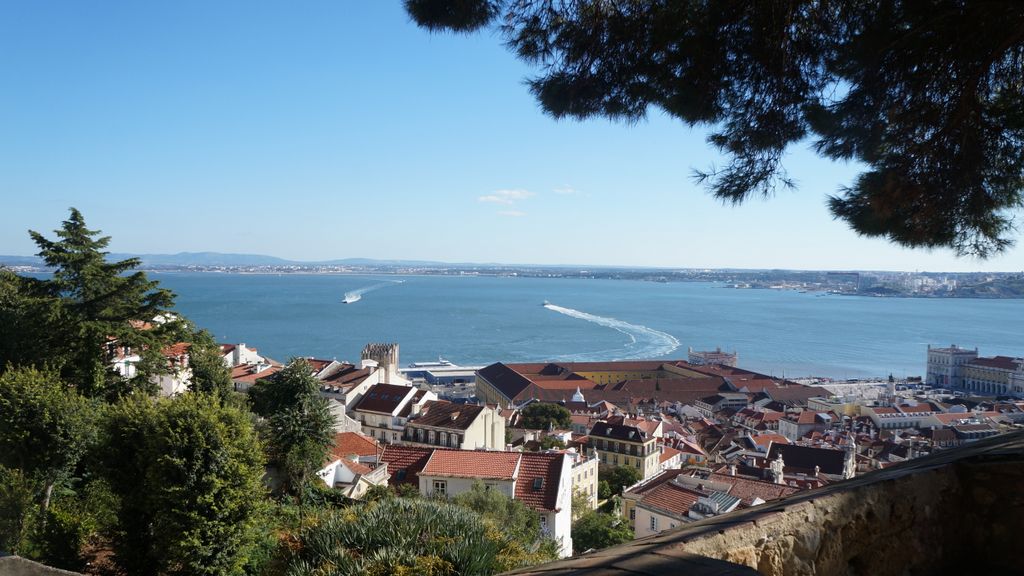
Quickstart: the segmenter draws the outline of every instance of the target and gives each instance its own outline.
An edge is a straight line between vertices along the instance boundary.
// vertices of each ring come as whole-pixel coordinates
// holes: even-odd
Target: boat
[[[346,294],[341,303],[350,304],[359,301],[362,297],[358,294]]]
[[[550,305],[550,302],[548,300],[544,300],[542,306],[546,307]]]

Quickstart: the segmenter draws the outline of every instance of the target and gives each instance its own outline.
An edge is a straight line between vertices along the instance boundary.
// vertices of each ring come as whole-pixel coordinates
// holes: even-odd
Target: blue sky
[[[988,261],[956,258],[948,251],[909,251],[876,239],[860,238],[829,216],[824,200],[856,175],[856,167],[820,160],[801,146],[785,162],[800,189],[733,208],[721,205],[691,181],[691,170],[723,162],[704,142],[704,135],[656,112],[636,126],[606,121],[556,121],[542,114],[522,82],[532,71],[506,51],[494,35],[431,35],[412,24],[397,2],[63,2],[11,0],[0,6],[0,254],[30,254],[36,251],[25,230],[53,231],[73,205],[83,211],[89,225],[113,236],[112,251],[140,253],[207,251],[259,253],[297,259],[357,257],[482,262],[703,267],[942,270],[1024,270],[1024,237],[1012,251]]]

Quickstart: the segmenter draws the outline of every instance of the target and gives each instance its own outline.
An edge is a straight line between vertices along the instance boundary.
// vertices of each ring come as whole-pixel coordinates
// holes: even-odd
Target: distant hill
[[[182,252],[175,254],[143,254],[111,253],[108,259],[119,260],[135,257],[140,259],[144,267],[213,266],[241,267],[252,266],[435,266],[448,265],[437,261],[399,260],[379,260],[363,258],[352,258],[316,261],[305,261],[291,260],[265,255],[210,252]],[[0,265],[19,266],[43,266],[42,260],[35,256],[0,255]]]

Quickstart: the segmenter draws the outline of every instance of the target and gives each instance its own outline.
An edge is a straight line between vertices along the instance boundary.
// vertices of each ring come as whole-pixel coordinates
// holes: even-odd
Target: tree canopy
[[[525,407],[521,413],[522,417],[521,426],[527,429],[547,429],[551,428],[562,429],[568,429],[571,425],[571,414],[568,409],[560,405],[551,403],[533,402]]]
[[[108,262],[105,250],[111,240],[86,227],[83,215],[72,207],[69,217],[55,233],[58,239],[52,240],[38,232],[29,231],[40,250],[39,255],[54,272],[50,279],[21,278],[8,272],[0,272],[0,320],[15,330],[0,332],[0,363],[42,368],[46,365],[59,371],[60,377],[86,396],[115,396],[135,388],[150,388],[150,375],[168,370],[160,351],[177,338],[180,327],[176,321],[150,323],[166,313],[173,303],[173,295],[139,271],[133,271],[141,263],[136,259]],[[125,388],[126,379],[112,370],[106,347],[111,342],[133,349],[141,358],[132,387]]]
[[[874,2],[791,0],[636,0],[561,2],[494,0],[404,0],[407,11],[419,25],[433,31],[471,32],[493,25],[515,55],[541,69],[527,84],[544,111],[557,118],[602,116],[636,122],[654,106],[689,125],[714,126],[708,142],[730,158],[728,165],[694,173],[719,200],[735,203],[793,185],[781,162],[790,145],[812,138],[815,151],[826,158],[862,163],[865,171],[828,201],[832,213],[862,235],[886,238],[905,247],[949,247],[960,255],[989,256],[1011,246],[1012,218],[1024,201],[1024,3],[941,0]]]
[[[129,398],[110,408],[104,421],[101,450],[96,451],[101,471],[120,501],[114,545],[119,565],[131,574],[240,574],[257,537],[257,523],[264,505],[264,460],[250,416],[209,394],[184,394],[169,399]]]

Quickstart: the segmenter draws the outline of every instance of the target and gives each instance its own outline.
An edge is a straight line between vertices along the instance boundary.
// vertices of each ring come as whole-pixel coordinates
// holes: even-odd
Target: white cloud
[[[478,197],[478,201],[483,202],[495,203],[507,205],[511,205],[520,200],[524,200],[535,195],[534,193],[526,190],[518,189],[508,189],[506,190],[497,190],[492,193]]]
[[[499,211],[498,214],[503,216],[510,217],[522,217],[526,215],[526,213],[521,211],[513,210],[509,210],[505,211]]]
[[[577,195],[581,194],[581,192],[569,185],[563,185],[563,186],[553,189],[553,192],[560,195]]]

